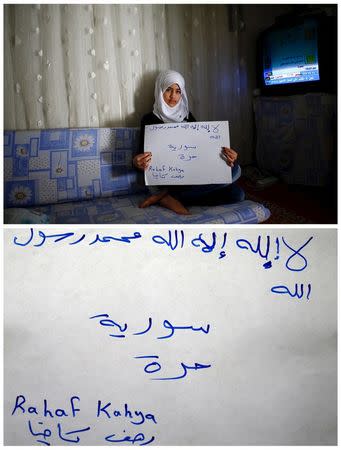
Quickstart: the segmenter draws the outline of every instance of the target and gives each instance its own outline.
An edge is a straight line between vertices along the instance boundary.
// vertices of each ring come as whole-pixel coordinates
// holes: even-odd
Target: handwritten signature
[[[86,426],[72,425],[75,417],[81,414],[81,401],[80,397],[73,395],[63,407],[59,403],[58,407],[53,407],[47,399],[44,399],[41,406],[37,403],[28,402],[25,396],[21,394],[16,396],[14,407],[12,411],[12,415],[31,416],[27,422],[29,434],[35,438],[37,443],[51,446],[51,439],[76,444],[80,443],[82,433],[88,435],[95,432],[95,426]],[[137,427],[141,430],[141,426],[146,423],[157,425],[155,414],[134,408],[130,408],[126,402],[123,408],[113,407],[112,403],[101,400],[97,400],[97,404],[95,417],[100,420],[107,419],[111,419],[115,420],[115,428],[125,427],[121,421],[128,421],[127,425]],[[114,443],[126,443],[142,445],[147,445],[155,440],[155,436],[148,438],[140,431],[137,433],[127,434],[124,428],[120,437],[117,432],[108,434],[103,437],[103,440]],[[59,422],[62,417],[64,422]],[[50,424],[46,425],[47,419]],[[121,424],[117,424],[120,419]],[[87,408],[90,406],[86,404]]]

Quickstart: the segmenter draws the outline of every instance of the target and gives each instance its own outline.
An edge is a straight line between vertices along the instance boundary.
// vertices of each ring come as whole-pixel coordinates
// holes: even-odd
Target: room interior
[[[152,109],[155,77],[159,71],[171,68],[182,73],[185,77],[191,111],[198,121],[229,120],[231,147],[237,149],[242,172],[239,182],[246,192],[246,198],[266,206],[272,214],[262,223],[337,223],[336,90],[306,91],[274,95],[263,90],[259,78],[258,44],[261,33],[283,18],[305,17],[316,13],[336,19],[338,5],[246,4],[236,5],[172,4],[138,5],[129,4],[103,5],[12,5],[4,5],[4,131],[84,128],[139,127],[141,117]],[[336,41],[334,49],[330,47],[330,68],[336,74]],[[4,175],[9,170],[5,160]]]

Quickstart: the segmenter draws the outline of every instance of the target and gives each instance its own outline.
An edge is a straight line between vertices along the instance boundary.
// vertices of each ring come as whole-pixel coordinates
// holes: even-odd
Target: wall
[[[4,5],[4,129],[35,129],[40,128],[138,126],[142,115],[152,109],[154,80],[159,70],[170,68],[180,71],[185,76],[191,109],[197,120],[230,120],[231,146],[239,151],[241,163],[252,161],[253,137],[252,93],[255,86],[255,39],[260,28],[271,24],[274,16],[289,10],[287,5],[161,5],[59,5],[45,4],[41,5]]]
[[[190,100],[193,111],[198,118],[221,119],[229,112],[225,102],[219,101],[236,83],[233,72],[234,54],[234,33],[228,33],[228,8],[223,5],[208,6],[202,5],[83,5],[5,5],[5,127],[18,129],[40,127],[138,125],[141,114],[150,110],[153,100],[153,87],[155,76],[159,70],[170,68],[181,71],[187,80]]]

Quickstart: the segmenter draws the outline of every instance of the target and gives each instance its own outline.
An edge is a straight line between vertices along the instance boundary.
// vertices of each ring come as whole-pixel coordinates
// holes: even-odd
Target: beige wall
[[[4,11],[4,129],[23,129],[77,127],[139,126],[141,116],[152,109],[154,80],[159,70],[170,68],[180,71],[186,79],[191,110],[198,120],[230,120],[231,146],[239,151],[242,163],[251,162],[253,133],[252,94],[255,84],[255,39],[260,28],[271,24],[274,16],[289,8],[283,4],[269,7],[262,5],[161,5],[6,5]],[[239,27],[242,19],[244,27]]]

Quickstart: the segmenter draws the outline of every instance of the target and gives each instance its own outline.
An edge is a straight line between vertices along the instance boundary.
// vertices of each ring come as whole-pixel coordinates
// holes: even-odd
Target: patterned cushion
[[[5,205],[5,223],[19,223],[20,212],[13,216],[8,208],[23,208],[26,216],[28,211],[32,211],[31,218],[43,217],[48,223],[102,224],[125,223],[193,223],[201,224],[206,223],[221,224],[259,223],[265,221],[270,215],[269,210],[261,205],[251,201],[244,201],[236,204],[205,207],[191,207],[191,216],[181,216],[157,205],[144,209],[138,208],[139,203],[145,198],[146,192],[142,173],[138,173],[132,166],[132,155],[137,152],[139,137],[139,128],[85,128],[81,129],[53,129],[33,131],[4,131],[4,169],[5,185],[4,189]]]
[[[260,223],[266,220],[270,215],[270,211],[261,204],[247,200],[237,203],[228,205],[212,206],[207,207],[201,206],[189,207],[191,215],[187,216],[179,215],[162,207],[155,205],[142,209],[138,207],[139,203],[146,197],[142,194],[133,194],[128,196],[117,196],[109,198],[101,198],[89,201],[70,202],[62,204],[54,204],[34,208],[35,213],[45,214],[48,218],[50,223],[75,224],[112,224],[116,223],[125,224],[137,223],[138,224],[185,224],[251,224]]]
[[[139,128],[86,128],[82,129],[55,129],[32,131],[5,131],[4,140],[5,207],[22,207],[88,199],[139,192],[143,187],[142,180],[132,166],[132,155],[137,149],[139,133]]]

